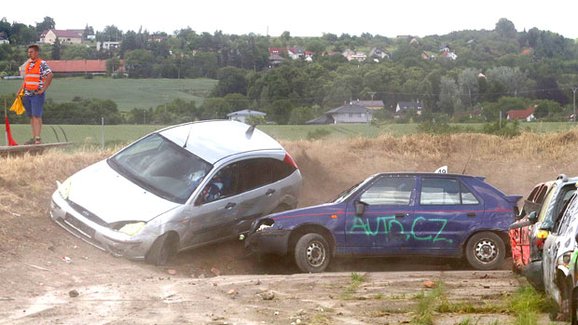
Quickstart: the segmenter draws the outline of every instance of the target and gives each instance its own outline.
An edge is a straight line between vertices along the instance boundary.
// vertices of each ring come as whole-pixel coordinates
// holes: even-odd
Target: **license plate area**
[[[95,232],[96,231],[85,224],[69,214],[66,214],[64,220],[65,223],[72,227],[85,236],[93,239]]]

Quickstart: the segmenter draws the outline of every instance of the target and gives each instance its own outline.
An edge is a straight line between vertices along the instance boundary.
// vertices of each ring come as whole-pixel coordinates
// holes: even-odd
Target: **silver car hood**
[[[147,222],[159,215],[180,205],[157,196],[133,183],[115,171],[103,160],[84,169],[71,176],[68,181],[70,187],[68,199],[95,215],[107,223],[122,221],[143,221]]]

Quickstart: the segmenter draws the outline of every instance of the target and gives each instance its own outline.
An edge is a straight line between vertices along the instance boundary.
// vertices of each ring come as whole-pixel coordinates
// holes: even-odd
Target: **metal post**
[[[574,123],[576,123],[576,89],[578,89],[578,87],[574,87],[573,89],[572,87],[572,94],[574,105]]]
[[[101,148],[104,149],[104,117],[101,117]]]

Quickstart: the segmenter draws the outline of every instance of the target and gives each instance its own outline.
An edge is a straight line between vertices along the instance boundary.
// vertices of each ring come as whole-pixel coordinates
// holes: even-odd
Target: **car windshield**
[[[165,199],[179,203],[185,203],[190,196],[213,166],[200,158],[160,135],[155,133],[148,136],[138,141],[107,160],[108,164],[117,172],[141,187]]]

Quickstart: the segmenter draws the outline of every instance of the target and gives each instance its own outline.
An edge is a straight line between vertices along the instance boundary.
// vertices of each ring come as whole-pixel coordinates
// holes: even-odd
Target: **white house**
[[[61,44],[82,44],[83,38],[84,30],[63,30],[52,29],[45,31],[41,34],[40,39],[40,43],[49,44],[55,44],[57,37]]]
[[[99,51],[102,49],[106,50],[117,49],[120,47],[120,42],[114,41],[107,41],[105,42],[97,42],[96,45],[96,50]]]
[[[253,117],[258,118],[264,118],[266,115],[266,113],[248,109],[238,111],[227,114],[228,119],[238,121],[243,123],[247,123],[247,120]]]
[[[332,124],[355,123],[370,123],[372,119],[373,115],[372,111],[365,107],[357,104],[355,102],[351,103],[346,103],[345,105],[332,109],[328,111],[322,116],[306,122],[306,124]]]

